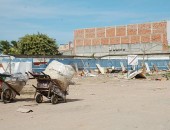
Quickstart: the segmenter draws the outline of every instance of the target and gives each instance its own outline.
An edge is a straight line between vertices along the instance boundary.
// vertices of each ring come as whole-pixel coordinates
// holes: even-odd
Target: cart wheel
[[[5,103],[10,103],[12,99],[13,93],[12,95],[12,90],[10,89],[5,89],[1,94],[1,100]]]
[[[64,101],[62,102],[66,103],[67,102],[66,98],[62,100]]]
[[[42,94],[38,94],[36,97],[36,102],[38,103],[42,103],[43,99],[43,95]]]
[[[53,104],[57,104],[58,103],[58,99],[57,95],[53,94],[55,95],[52,95],[51,100],[52,105]]]

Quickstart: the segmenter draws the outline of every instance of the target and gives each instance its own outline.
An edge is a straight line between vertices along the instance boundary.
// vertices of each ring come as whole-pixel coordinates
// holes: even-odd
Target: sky
[[[27,34],[32,34],[43,33],[56,40],[58,44],[64,44],[74,40],[73,34],[74,30],[83,28],[100,27],[111,26],[132,24],[136,23],[151,22],[167,20],[170,20],[170,0],[0,0],[0,40],[17,40]]]

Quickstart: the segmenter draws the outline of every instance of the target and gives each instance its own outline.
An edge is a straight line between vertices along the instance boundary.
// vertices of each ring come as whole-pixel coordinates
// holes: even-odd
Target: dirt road
[[[58,130],[170,130],[170,81],[135,80],[113,79],[112,77],[100,76],[99,77],[73,78],[77,85],[72,85],[69,90],[69,94],[67,98],[67,103],[60,103],[54,106],[45,99],[45,102],[37,105],[33,98],[33,94],[31,94],[34,90],[31,86],[31,84],[35,84],[35,81],[29,81],[27,86],[23,90],[21,97],[17,97],[16,102],[7,104],[0,103],[0,130]],[[33,112],[27,113],[23,113],[17,112],[17,108],[28,108],[33,110]]]

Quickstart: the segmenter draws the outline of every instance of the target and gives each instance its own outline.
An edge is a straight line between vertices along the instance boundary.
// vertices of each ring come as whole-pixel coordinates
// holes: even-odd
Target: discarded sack
[[[75,73],[75,71],[71,65],[65,65],[57,61],[53,60],[47,67],[44,72],[46,74],[50,76],[52,80],[58,84],[59,84],[59,85],[63,91],[67,90],[68,86],[69,86],[70,82],[73,77]]]

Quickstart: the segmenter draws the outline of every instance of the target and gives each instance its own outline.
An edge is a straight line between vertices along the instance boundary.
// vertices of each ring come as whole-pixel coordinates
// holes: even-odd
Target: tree
[[[7,40],[4,40],[0,41],[0,52],[3,54],[10,54],[11,52],[10,48],[12,47],[10,43],[10,42],[7,41]]]
[[[38,33],[39,34],[27,35],[23,36],[25,37],[20,38],[20,39],[17,44],[18,49],[19,53],[19,54],[26,55],[57,55],[59,53],[58,50],[58,49],[55,39],[49,38],[47,35]]]
[[[10,55],[11,54],[19,54],[19,51],[18,42],[13,40],[14,41],[11,41]]]
[[[2,40],[1,42],[0,40],[0,53],[5,54],[19,54],[18,50],[17,41],[14,41],[14,40],[10,42],[6,40]]]

